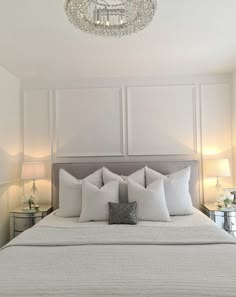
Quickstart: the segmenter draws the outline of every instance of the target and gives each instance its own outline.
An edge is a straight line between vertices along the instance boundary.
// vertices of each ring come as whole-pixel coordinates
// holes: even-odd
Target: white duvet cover
[[[163,222],[143,221],[139,221],[137,226],[162,226],[179,227],[196,226],[215,225],[215,223],[207,217],[201,212],[194,207],[193,215],[181,216],[171,216],[171,222]],[[102,226],[107,225],[107,221],[93,222],[87,222],[78,224],[78,217],[70,218],[63,218],[58,215],[58,210],[56,210],[38,223],[37,226],[55,227],[70,228],[77,228],[91,226]]]
[[[109,225],[105,222],[78,223],[78,218],[64,219],[52,214],[35,226],[10,242],[0,253],[0,296],[25,296],[72,296],[93,297],[97,296],[122,297],[138,296],[142,297],[155,296],[166,297],[181,296],[208,296],[221,297],[236,296],[236,283],[234,279],[236,271],[236,249],[235,240],[225,232],[217,228],[215,224],[198,211],[196,209],[192,216],[180,217],[172,217],[172,222],[168,223],[150,222],[141,222],[135,226]]]

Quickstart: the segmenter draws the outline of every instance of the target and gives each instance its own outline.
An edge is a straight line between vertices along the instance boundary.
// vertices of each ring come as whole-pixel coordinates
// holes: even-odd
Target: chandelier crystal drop
[[[151,22],[154,16],[156,8],[156,0],[81,0],[65,0],[65,10],[70,22],[76,27],[85,32],[88,33],[100,36],[109,37],[120,37],[141,31]]]

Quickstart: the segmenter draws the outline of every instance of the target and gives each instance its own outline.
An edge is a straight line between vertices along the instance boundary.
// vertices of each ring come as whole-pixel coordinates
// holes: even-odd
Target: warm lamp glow
[[[217,147],[204,147],[203,150],[203,155],[208,156],[215,156],[220,154],[221,153],[223,152]]]
[[[231,175],[229,163],[228,159],[208,159],[204,161],[204,175],[208,177],[216,177],[216,187],[219,194],[221,193],[223,189],[222,188],[219,177],[226,177]]]
[[[23,163],[21,177],[24,180],[30,180],[41,179],[45,178],[46,173],[45,171],[45,167],[43,163],[39,162],[25,162],[27,163]]]
[[[209,159],[204,161],[204,175],[208,177],[224,177],[231,176],[230,168],[228,159]]]

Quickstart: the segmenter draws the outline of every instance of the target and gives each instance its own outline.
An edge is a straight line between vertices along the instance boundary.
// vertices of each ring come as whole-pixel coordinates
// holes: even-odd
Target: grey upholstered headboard
[[[59,170],[63,168],[77,178],[81,179],[87,176],[103,166],[108,168],[115,173],[125,175],[129,175],[137,170],[142,168],[146,165],[155,170],[163,174],[167,175],[189,166],[191,167],[190,187],[190,191],[193,203],[195,207],[199,208],[200,204],[199,193],[199,185],[198,181],[199,177],[198,172],[198,161],[187,160],[185,161],[159,161],[137,162],[104,162],[82,163],[54,163],[52,166],[52,199],[53,209],[57,209],[59,205]]]

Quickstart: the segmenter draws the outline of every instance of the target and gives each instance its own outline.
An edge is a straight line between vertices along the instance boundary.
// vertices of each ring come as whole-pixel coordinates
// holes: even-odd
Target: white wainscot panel
[[[45,89],[37,89],[33,90],[25,90],[24,93],[24,149],[25,159],[30,161],[32,159],[50,159],[51,149],[50,124],[50,91]]]
[[[213,158],[228,158],[232,165],[231,133],[230,99],[230,84],[212,84],[210,85],[201,85],[201,107],[202,129],[202,150],[204,159]],[[218,194],[215,186],[216,182],[216,178],[205,177],[204,178],[204,200],[215,202]],[[223,188],[232,186],[232,177],[228,177],[221,180]]]
[[[222,154],[228,153],[231,149],[231,138],[230,97],[230,86],[227,84],[218,84],[216,85],[201,85],[201,106],[202,128],[202,150],[204,155]]]
[[[79,89],[58,90],[56,93],[56,152],[56,157],[98,156],[115,156],[124,154],[123,133],[123,107],[122,90],[119,88],[84,88]]]
[[[128,88],[128,147],[129,155],[153,155],[176,154],[194,154],[196,151],[196,140],[195,103],[195,87],[191,85],[185,86],[165,86],[143,87],[132,87]]]
[[[20,166],[22,158],[21,125],[21,111],[20,88],[20,84],[18,80],[14,78],[9,75],[9,78],[4,72],[0,80],[0,117],[1,121],[0,130],[0,184],[4,184],[18,179],[20,174]]]

